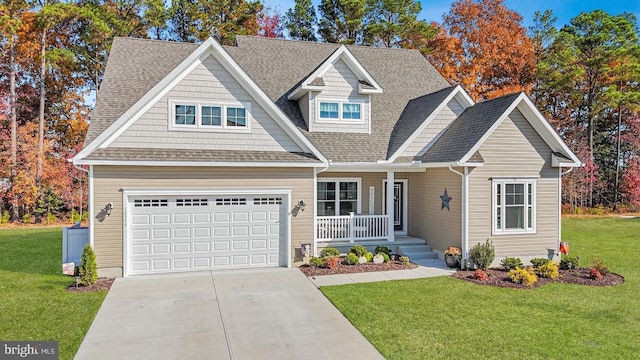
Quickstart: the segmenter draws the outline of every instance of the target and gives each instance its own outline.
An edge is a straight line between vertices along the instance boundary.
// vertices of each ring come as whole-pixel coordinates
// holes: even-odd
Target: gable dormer
[[[373,78],[344,45],[339,48],[329,57],[312,73],[303,80],[299,86],[289,93],[288,99],[297,101],[304,119],[309,131],[332,132],[370,133],[371,123],[371,94],[382,94],[382,89]]]

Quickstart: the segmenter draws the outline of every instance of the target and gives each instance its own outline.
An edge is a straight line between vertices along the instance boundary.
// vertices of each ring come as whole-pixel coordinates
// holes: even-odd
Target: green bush
[[[606,275],[611,272],[610,271],[608,267],[604,265],[601,259],[597,258],[593,258],[591,259],[590,260],[590,267],[599,271],[601,275]]]
[[[410,260],[408,256],[402,256],[400,257],[400,261],[404,266],[405,264],[405,266],[410,264]]]
[[[501,266],[505,269],[503,270],[508,271],[519,268],[523,268],[523,264],[520,258],[514,257],[505,257],[501,262]]]
[[[536,268],[538,268],[543,265],[547,264],[552,261],[551,260],[547,258],[534,258],[530,260],[530,263]]]
[[[369,252],[366,247],[365,247],[361,245],[355,245],[350,249],[350,253],[353,253],[359,257],[364,256]]]
[[[76,223],[80,221],[84,221],[88,219],[88,213],[87,211],[83,211],[82,216],[74,209],[72,209],[71,214],[71,222]]]
[[[557,278],[559,275],[558,266],[555,262],[551,261],[547,263],[542,265],[537,268],[537,273],[539,277],[553,279]]]
[[[373,257],[374,257],[373,253],[369,252],[368,251],[365,255],[365,256],[367,260],[367,262],[371,262],[373,261]]]
[[[309,265],[313,267],[322,267],[323,265],[323,261],[321,258],[315,257],[311,257],[309,261]]]
[[[513,283],[518,283],[523,284],[527,286],[531,286],[536,283],[538,279],[534,272],[532,268],[527,268],[525,269],[514,269],[509,272],[509,277]]]
[[[561,257],[559,268],[562,270],[568,270],[575,269],[579,267],[580,259],[580,257],[566,255]]]
[[[358,265],[359,263],[359,259],[357,255],[353,253],[348,253],[343,260],[343,264],[348,265]]]
[[[389,255],[391,254],[391,250],[388,247],[384,246],[377,246],[375,249],[374,253],[377,254],[383,253],[384,254]]]
[[[97,271],[96,256],[91,246],[88,243],[84,248],[82,253],[80,266],[79,269],[80,283],[83,285],[90,285],[96,282],[98,278]]]
[[[385,263],[389,263],[391,261],[389,255],[385,253],[379,253],[383,256],[384,262]]]
[[[485,243],[479,243],[472,247],[469,254],[471,259],[476,267],[486,271],[491,264],[495,258],[495,251],[494,247],[488,238]]]
[[[48,213],[47,216],[47,223],[49,224],[53,224],[57,222],[58,220],[56,216],[52,213]]]
[[[329,247],[322,249],[320,253],[320,257],[324,258],[327,257],[336,257],[340,256],[340,252],[335,248]]]
[[[28,214],[24,214],[23,217],[23,223],[31,223],[31,216]]]
[[[3,225],[8,223],[10,219],[10,216],[9,211],[5,210],[2,214],[2,216],[0,220],[0,225]]]

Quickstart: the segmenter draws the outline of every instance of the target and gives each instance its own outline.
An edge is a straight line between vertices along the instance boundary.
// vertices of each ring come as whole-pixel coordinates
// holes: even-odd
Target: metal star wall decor
[[[449,206],[450,202],[452,199],[453,198],[449,196],[447,192],[447,190],[445,187],[444,194],[440,196],[440,197],[442,201],[441,206],[441,210],[445,208],[447,208],[448,211],[450,211],[450,207]]]

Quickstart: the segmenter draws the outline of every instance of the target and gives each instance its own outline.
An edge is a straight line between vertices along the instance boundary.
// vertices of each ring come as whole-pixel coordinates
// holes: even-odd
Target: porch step
[[[402,256],[408,256],[410,260],[432,259],[436,259],[438,258],[437,254],[433,251],[432,247],[427,245],[399,245],[397,253]]]

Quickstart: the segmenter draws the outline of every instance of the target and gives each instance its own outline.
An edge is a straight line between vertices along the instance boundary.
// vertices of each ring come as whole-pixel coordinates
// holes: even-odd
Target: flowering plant
[[[444,255],[450,255],[460,259],[461,256],[461,249],[452,245],[445,250]]]

